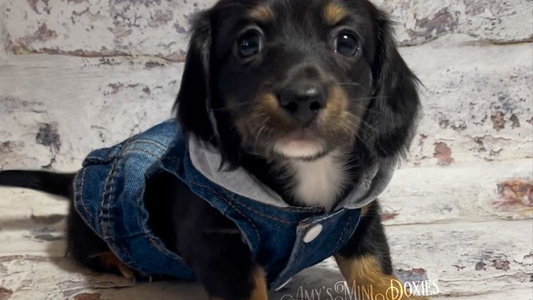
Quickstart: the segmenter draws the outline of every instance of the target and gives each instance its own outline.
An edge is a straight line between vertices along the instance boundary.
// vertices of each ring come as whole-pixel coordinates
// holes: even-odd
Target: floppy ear
[[[399,53],[394,38],[391,23],[383,12],[373,7],[374,24],[376,35],[376,52],[373,67],[373,82],[374,100],[369,106],[365,121],[374,128],[374,143],[377,157],[388,157],[400,155],[405,155],[414,134],[419,109],[420,105],[417,88],[419,81],[406,64]]]
[[[174,106],[175,112],[184,132],[193,133],[203,140],[208,142],[215,137],[215,130],[212,124],[210,114],[210,68],[211,30],[210,14],[208,10],[199,14],[193,22],[192,36],[190,42],[185,64],[184,72],[182,76],[181,87]]]

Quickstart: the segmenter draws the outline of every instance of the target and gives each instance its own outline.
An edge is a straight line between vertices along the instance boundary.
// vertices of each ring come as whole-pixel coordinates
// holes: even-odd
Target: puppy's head
[[[258,155],[268,160],[314,160],[334,150],[351,150],[357,142],[364,146],[368,152],[383,156],[396,155],[406,147],[418,106],[415,78],[398,54],[385,16],[366,0],[222,0],[196,20],[178,100],[178,116],[185,130],[217,145],[230,163],[236,164],[243,153]]]

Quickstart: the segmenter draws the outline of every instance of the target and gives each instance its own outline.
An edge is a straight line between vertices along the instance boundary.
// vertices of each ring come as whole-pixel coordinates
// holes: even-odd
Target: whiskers
[[[251,103],[244,102],[242,103],[237,103],[229,105],[226,107],[221,107],[211,108],[211,110],[218,112],[230,112],[235,111],[243,107],[249,106],[250,104]]]
[[[376,106],[376,101],[386,99],[383,95],[373,96],[366,93],[352,93],[347,95],[338,95],[347,101],[348,106],[332,106],[331,110],[309,123],[300,123],[293,120],[280,113],[279,109],[270,106],[264,102],[259,101],[227,103],[227,107],[217,107],[212,109],[217,112],[229,112],[233,117],[236,133],[241,136],[240,142],[243,149],[250,154],[269,159],[280,160],[280,155],[274,147],[277,141],[282,138],[301,135],[315,138],[324,142],[325,149],[353,146],[355,142],[368,149],[373,149],[376,136],[380,130],[377,126],[380,120],[387,122],[388,116]],[[339,83],[339,85],[364,87],[357,83]],[[336,101],[336,97],[331,101]]]
[[[271,119],[271,116],[267,116],[259,126],[259,130],[258,130],[254,140],[253,149],[256,149],[262,133],[264,132],[268,125],[268,123]]]
[[[336,83],[340,86],[348,86],[360,88],[367,92],[368,88],[359,83],[353,82],[338,82],[340,83]]]
[[[362,97],[352,98],[348,98],[348,101],[354,102],[365,101],[373,100],[377,98],[376,96],[370,96],[366,97]]]

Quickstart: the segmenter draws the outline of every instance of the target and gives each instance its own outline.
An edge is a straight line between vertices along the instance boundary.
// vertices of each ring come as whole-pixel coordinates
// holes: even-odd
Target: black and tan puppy
[[[361,219],[353,233],[334,255],[346,280],[359,286],[372,286],[370,298],[379,294],[385,295],[394,278],[388,244],[380,221],[378,200],[374,200],[390,180],[390,171],[408,148],[414,129],[419,103],[416,87],[417,80],[398,53],[387,16],[366,0],[221,0],[213,8],[200,14],[195,21],[180,92],[176,104],[177,118],[185,134],[217,150],[223,158],[221,170],[230,176],[235,169],[243,169],[293,207],[321,207],[325,215],[346,207],[350,195],[361,194],[349,205],[361,209]],[[148,179],[144,201],[150,217],[150,228],[169,250],[179,254],[192,269],[213,299],[266,299],[270,279],[257,255],[253,255],[236,225],[171,174],[163,173]],[[115,271],[128,275],[131,271],[114,256],[105,242],[95,234],[79,216],[75,209],[70,209],[68,227],[68,251],[78,261],[96,270]],[[75,175],[20,171],[0,172],[0,185],[32,188],[73,198],[72,182]]]

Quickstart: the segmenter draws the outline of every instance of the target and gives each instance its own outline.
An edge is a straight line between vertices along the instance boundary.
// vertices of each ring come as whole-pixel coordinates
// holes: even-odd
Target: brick
[[[187,48],[189,23],[192,14],[213,4],[216,0],[206,0],[193,2],[171,1],[102,1],[20,0],[6,0],[6,31],[9,35],[8,43],[11,51],[18,54],[41,53],[72,55],[88,57],[102,56],[145,55],[161,57],[173,61],[182,61]],[[459,34],[471,37],[475,40],[493,43],[512,43],[532,40],[533,36],[533,8],[528,0],[497,1],[475,0],[464,1],[454,0],[439,1],[375,0],[376,4],[392,15],[397,24],[398,39],[401,45],[420,45],[450,34]]]
[[[448,0],[442,1],[376,0],[375,3],[393,15],[393,20],[397,22],[398,41],[403,45],[420,45],[450,34],[460,34],[471,37],[477,41],[481,41],[493,43],[513,43],[533,40],[533,7],[528,0],[512,0],[508,1],[490,0]]]

